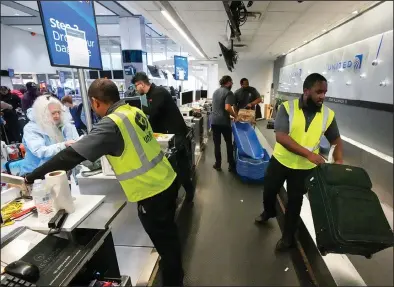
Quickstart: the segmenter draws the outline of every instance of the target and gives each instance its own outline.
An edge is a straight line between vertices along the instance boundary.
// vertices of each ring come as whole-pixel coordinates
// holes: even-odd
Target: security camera
[[[372,65],[375,66],[377,66],[379,62],[378,59],[376,59],[372,61]]]
[[[296,1],[299,3],[305,2],[303,1]]]
[[[253,1],[248,1],[247,6],[247,8],[251,7],[253,5]]]

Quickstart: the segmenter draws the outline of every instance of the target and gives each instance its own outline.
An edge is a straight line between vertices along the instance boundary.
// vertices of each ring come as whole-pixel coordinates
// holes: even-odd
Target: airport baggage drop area
[[[13,90],[34,81],[44,95],[50,94],[60,100],[67,95],[82,108],[86,123],[85,137],[92,130],[94,120],[88,90],[93,81],[104,78],[115,83],[122,101],[148,115],[153,105],[147,91],[138,91],[144,84],[131,83],[137,72],[145,72],[151,84],[168,91],[187,125],[186,150],[192,181],[196,189],[193,203],[186,200],[186,191],[179,181],[175,217],[181,243],[185,286],[394,286],[393,242],[379,242],[377,248],[390,246],[373,254],[352,255],[337,248],[338,254],[324,251],[318,241],[316,223],[326,221],[316,217],[316,197],[304,194],[295,246],[285,252],[275,252],[276,246],[284,231],[285,212],[288,199],[286,181],[276,197],[276,217],[261,225],[254,220],[263,209],[264,180],[276,141],[274,129],[277,108],[282,102],[303,96],[307,76],[319,72],[328,86],[323,105],[333,109],[343,143],[344,165],[364,168],[372,181],[372,190],[364,183],[363,188],[375,193],[381,205],[380,219],[388,219],[385,234],[393,230],[393,58],[393,2],[389,1],[36,1],[3,1],[1,18],[2,84]],[[129,201],[105,155],[94,162],[85,161],[68,173],[59,171],[63,178],[49,188],[56,204],[55,216],[43,222],[32,192],[27,188],[18,163],[25,158],[26,146],[2,138],[1,245],[1,286],[75,286],[104,287],[127,286],[163,286],[161,259],[139,218],[137,204]],[[235,94],[247,96],[251,105],[252,87],[258,94],[263,118],[256,119],[253,105],[238,110],[238,121],[231,122],[236,169],[234,173],[227,169],[225,140],[221,140],[222,170],[217,170],[212,132],[213,94],[223,86],[218,80],[225,76],[231,77],[231,85],[225,86]],[[175,134],[155,133],[145,135],[157,141],[163,154],[177,171]],[[329,163],[333,152],[327,139],[322,137],[319,152]],[[370,210],[359,210],[364,218],[363,227],[374,224]],[[6,134],[6,123],[1,117],[1,133]],[[231,105],[239,107],[243,99],[236,99]],[[353,219],[347,212],[346,224]],[[226,114],[227,99],[222,110]],[[50,181],[46,176],[42,186]],[[330,230],[339,222],[331,223]],[[27,112],[20,113],[27,119]]]

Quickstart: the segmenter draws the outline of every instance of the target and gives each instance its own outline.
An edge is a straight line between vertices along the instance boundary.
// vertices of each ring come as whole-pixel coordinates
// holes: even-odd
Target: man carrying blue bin
[[[336,145],[333,156],[336,164],[343,164],[342,154],[343,150],[340,135],[333,111],[323,104],[327,90],[327,80],[321,74],[313,73],[306,78],[303,85],[303,95],[298,99],[286,101],[281,105],[275,120],[276,144],[265,175],[264,186],[264,211],[255,219],[256,223],[261,224],[276,216],[276,196],[286,180],[287,188],[288,203],[286,208],[284,228],[282,236],[276,246],[276,251],[284,251],[295,246],[294,236],[296,231],[302,204],[303,196],[306,192],[304,182],[307,177],[316,166],[325,162],[319,154],[320,137],[324,134],[331,145]]]

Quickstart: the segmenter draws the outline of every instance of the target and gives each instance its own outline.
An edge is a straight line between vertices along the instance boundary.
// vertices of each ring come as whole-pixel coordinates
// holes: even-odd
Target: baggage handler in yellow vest
[[[302,204],[303,196],[306,192],[304,185],[304,180],[316,166],[325,162],[319,154],[319,148],[320,138],[325,135],[331,145],[336,145],[333,155],[336,164],[342,164],[342,143],[333,111],[323,104],[327,90],[327,81],[322,75],[316,73],[308,75],[303,84],[303,94],[300,98],[284,102],[280,107],[274,125],[276,136],[274,151],[265,175],[263,199],[264,211],[254,221],[261,224],[276,216],[276,196],[286,180],[288,203],[286,209],[283,234],[276,246],[276,251],[283,251],[287,250],[295,245],[294,235],[296,231]]]
[[[141,110],[130,106],[120,99],[117,87],[111,80],[103,79],[96,79],[89,88],[88,93],[94,112],[102,118],[92,129],[90,133],[77,142],[59,153],[49,161],[26,176],[26,183],[33,183],[35,179],[43,178],[46,173],[56,170],[69,170],[85,160],[95,161],[105,155],[109,161],[129,201],[138,203],[138,215],[145,230],[151,239],[161,258],[162,277],[164,286],[183,286],[183,272],[181,260],[181,249],[175,222],[176,201],[178,193],[176,181],[176,175],[169,162],[162,152],[159,144],[155,139],[147,117]]]

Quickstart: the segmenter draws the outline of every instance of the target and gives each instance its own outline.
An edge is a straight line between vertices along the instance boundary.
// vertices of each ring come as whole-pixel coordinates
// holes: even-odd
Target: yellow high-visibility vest
[[[162,151],[159,144],[154,137],[152,129],[146,116],[142,111],[134,107],[127,105],[123,105],[107,116],[118,126],[124,141],[124,150],[121,156],[106,156],[113,169],[116,176],[130,202],[136,202],[156,195],[170,187],[176,177],[176,173]]]
[[[322,105],[321,112],[317,112],[307,131],[305,131],[306,121],[303,111],[299,106],[299,99],[288,101],[283,103],[283,104],[289,116],[289,136],[300,145],[312,152],[318,154],[319,152],[320,139],[332,122],[334,118],[335,113],[325,105]],[[288,150],[279,143],[276,143],[274,149],[273,155],[280,163],[289,168],[305,170],[314,168],[316,165],[305,158],[294,153]]]

